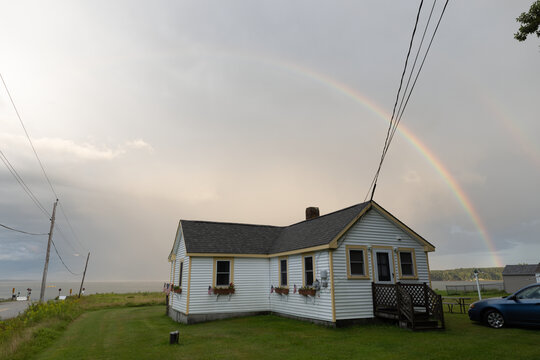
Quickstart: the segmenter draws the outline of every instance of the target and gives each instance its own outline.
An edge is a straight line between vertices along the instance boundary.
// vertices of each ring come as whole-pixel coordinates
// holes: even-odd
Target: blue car
[[[503,298],[496,298],[477,301],[471,304],[468,311],[469,318],[474,321],[482,321],[492,328],[501,328],[506,325],[540,326],[540,284],[535,284],[523,288],[511,295]]]

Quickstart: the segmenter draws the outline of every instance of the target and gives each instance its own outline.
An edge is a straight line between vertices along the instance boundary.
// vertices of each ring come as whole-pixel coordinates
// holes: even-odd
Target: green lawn
[[[416,359],[537,359],[540,355],[540,330],[514,328],[495,330],[470,322],[465,314],[445,314],[448,330],[433,332],[412,332],[398,328],[394,325],[367,325],[333,329],[270,315],[226,320],[186,326],[174,322],[165,315],[165,306],[147,306],[143,307],[114,308],[87,312],[69,325],[66,331],[45,350],[35,355],[34,359],[161,359],[274,359]],[[168,345],[168,333],[176,329],[180,330],[180,345]]]

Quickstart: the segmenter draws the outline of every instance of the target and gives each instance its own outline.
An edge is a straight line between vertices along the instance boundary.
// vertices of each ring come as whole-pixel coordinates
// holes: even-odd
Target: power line
[[[82,275],[82,273],[74,273],[65,263],[59,253],[53,240],[51,238],[51,242],[60,260],[66,269],[72,274],[76,276]]]
[[[28,232],[21,230],[16,229],[2,224],[0,222],[0,227],[6,228],[6,229],[17,232],[29,235],[48,235],[48,233],[34,233]]]
[[[19,120],[27,138],[38,162],[45,177],[56,199],[59,198],[55,191],[49,178],[39,157],[36,150],[23,122],[21,117],[8,88],[0,72],[0,78],[2,82],[17,116]]]
[[[39,209],[50,219],[50,215],[46,209],[37,198],[15,169],[11,163],[7,158],[4,153],[0,149],[0,158],[15,179],[30,198]]]
[[[55,190],[49,177],[46,172],[43,164],[39,157],[37,152],[30,137],[18,110],[5,81],[3,77],[0,72],[0,78],[2,82],[7,93],[11,103],[18,118],[30,145],[37,160],[44,176],[52,192],[56,199],[59,199],[59,197]],[[60,204],[60,209],[69,227],[75,238],[83,248],[85,248],[80,241],[73,228],[61,203]]]
[[[377,171],[374,177],[364,200],[365,201],[369,195],[370,190],[371,190],[373,186],[373,190],[371,198],[373,198],[374,193],[378,176],[380,172],[384,158],[386,149],[389,144],[390,136],[393,125],[396,108],[399,101],[399,98],[409,59],[417,27],[423,4],[423,0],[421,0],[418,10],[416,18],[415,23],[411,37],[408,50],[399,85],[391,117],[384,144],[383,149]]]
[[[79,253],[82,251],[76,249],[75,248],[67,239],[67,238],[63,232],[60,227],[56,222],[55,224],[55,228],[62,238],[69,246],[74,252]],[[86,251],[86,249],[82,248],[83,251]]]
[[[69,219],[68,218],[66,213],[63,207],[62,202],[59,201],[60,209],[70,229],[72,234],[73,234],[74,238],[76,241],[86,253],[87,248],[82,243],[76,233]]]
[[[428,28],[430,23],[431,19],[437,0],[434,0],[428,19],[426,23],[422,37],[420,43],[418,47],[413,65],[410,71],[405,89],[401,98],[399,107],[397,113],[396,119],[393,124],[389,125],[392,129],[389,137],[387,136],[381,157],[381,161],[380,166],[373,180],[372,185],[376,183],[380,174],[382,166],[382,162],[384,161],[395,132],[400,122],[409,99],[421,69],[421,66],[418,72],[412,87],[411,86],[411,90],[407,96],[407,92],[418,59],[425,37]],[[407,100],[403,106],[406,95]],[[373,189],[374,194],[375,189]],[[391,115],[394,116],[394,113]]]
[[[425,54],[424,55],[423,59],[412,86],[410,91],[405,102],[405,104],[402,110],[396,125],[392,133],[391,137],[392,139],[399,123],[400,122],[413,90],[415,86],[428,54],[438,29],[441,21],[446,9],[449,0],[446,0],[445,4],[442,11],[436,26]]]
[[[431,9],[429,16],[427,20],[417,52],[414,60],[413,65],[409,74],[406,86],[402,97],[400,103],[397,113],[398,113],[398,118],[400,118],[399,114],[403,112],[401,112],[405,96],[409,87],[410,82],[413,73],[422,47],[432,16],[437,0],[434,0]]]
[[[397,118],[393,123],[391,118],[390,129],[390,134],[385,140],[385,144],[379,165],[371,184],[366,195],[365,200],[371,191],[371,199],[373,198],[378,178],[379,177],[383,162],[385,158],[391,142],[397,129],[413,91],[426,59],[432,44],[449,1],[447,0],[446,1],[436,26],[427,49],[425,53],[421,64],[416,74],[414,81],[408,94],[406,92],[416,64],[417,59],[421,49],[428,26],[435,6],[436,0],[435,0],[431,10],[417,54],[407,82],[406,89],[404,93],[398,110]],[[406,96],[405,102],[403,102]],[[401,89],[401,82],[400,87]]]

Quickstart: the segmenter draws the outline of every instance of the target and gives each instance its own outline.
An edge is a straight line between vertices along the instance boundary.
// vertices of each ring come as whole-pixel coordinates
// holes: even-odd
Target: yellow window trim
[[[392,267],[394,271],[393,272],[393,282],[396,283],[396,278],[398,277],[394,274],[396,273],[395,268],[396,267],[395,256],[392,246],[386,246],[374,245],[373,244],[371,252],[372,266],[373,282],[376,278],[375,267],[375,259],[373,253],[374,255],[375,250],[379,249],[384,250],[390,250],[390,251],[392,255]]]
[[[418,275],[416,262],[415,249],[413,248],[397,248],[398,267],[399,271],[399,275],[400,279],[409,280],[416,280],[418,279]],[[403,252],[410,252],[411,254],[413,264],[413,268],[414,274],[412,275],[403,275],[402,272],[401,260],[400,253]]]
[[[306,286],[305,277],[305,260],[303,260],[307,257],[312,257],[313,271],[313,282],[315,282],[316,276],[316,272],[315,257],[313,253],[308,253],[310,254],[303,254],[302,257],[302,282],[303,286]]]
[[[347,278],[350,279],[369,280],[370,278],[369,274],[369,270],[367,250],[367,246],[361,245],[346,245],[345,249],[346,251]],[[350,250],[362,250],[364,258],[364,275],[352,275],[350,267]]]
[[[285,257],[279,257],[278,260],[278,273],[279,285],[280,287],[289,288],[289,261],[288,257],[284,256]],[[286,261],[287,280],[287,285],[284,286],[281,282],[281,261],[284,260]]]
[[[217,261],[229,261],[230,263],[230,276],[229,283],[234,283],[234,258],[230,257],[217,257],[213,258],[213,273],[212,286],[216,288],[216,283]],[[226,286],[219,286],[222,287],[228,287],[228,285]]]

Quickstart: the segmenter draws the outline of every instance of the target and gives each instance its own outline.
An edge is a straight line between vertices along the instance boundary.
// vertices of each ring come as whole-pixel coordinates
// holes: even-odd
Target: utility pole
[[[54,204],[51,221],[50,231],[49,233],[47,249],[46,256],[41,287],[40,298],[40,302],[44,301],[45,290],[46,286],[46,282],[50,252],[51,243],[52,239],[55,219],[55,214],[58,201],[58,199],[57,198]]]
[[[87,257],[85,267],[83,274],[82,280],[80,288],[79,295],[78,297],[80,298],[83,287],[85,276],[87,268],[89,257],[90,256],[90,252],[89,251]]]

